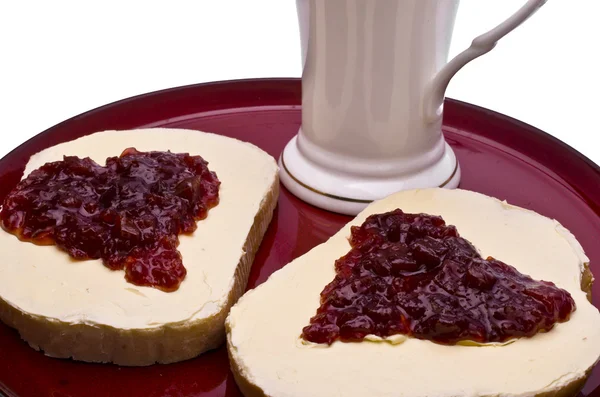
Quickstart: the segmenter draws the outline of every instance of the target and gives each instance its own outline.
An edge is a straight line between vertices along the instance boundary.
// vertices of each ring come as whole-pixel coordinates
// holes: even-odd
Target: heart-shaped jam
[[[5,198],[0,215],[2,227],[22,240],[41,245],[56,245],[75,259],[100,259],[110,270],[125,269],[125,278],[132,284],[154,287],[164,291],[176,291],[187,273],[177,248],[179,233],[192,233],[196,228],[196,221],[206,218],[209,209],[217,205],[219,200],[218,192],[220,183],[215,173],[210,171],[202,157],[168,152],[139,152],[133,148],[128,148],[118,157],[111,157],[106,160],[106,166],[100,166],[91,159],[65,156],[63,160],[45,164],[21,181]]]
[[[449,344],[467,340],[481,343],[492,342],[504,342],[515,337],[530,337],[539,332],[549,331],[558,322],[567,321],[575,308],[574,301],[569,293],[550,282],[537,281],[502,262],[492,258],[483,259],[470,242],[460,237],[455,227],[446,225],[441,217],[422,214],[407,214],[399,210],[370,216],[360,227],[351,227],[351,251],[335,262],[336,277],[321,293],[321,305],[302,333],[304,339],[311,342],[332,344],[335,340],[348,341],[360,341],[367,335],[376,335],[383,338],[397,334]]]

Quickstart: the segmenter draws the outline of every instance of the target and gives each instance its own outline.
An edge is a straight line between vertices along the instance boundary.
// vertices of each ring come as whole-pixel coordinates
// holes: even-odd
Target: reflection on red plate
[[[572,148],[532,127],[502,115],[464,103],[448,100],[445,109],[444,132],[459,158],[463,173],[461,187],[499,198],[557,219],[575,234],[591,259],[592,271],[600,275],[600,246],[596,241],[600,231],[600,169]],[[28,157],[44,148],[100,130],[151,127],[190,128],[218,133],[254,143],[276,157],[300,126],[300,82],[296,79],[268,79],[216,83],[182,87],[136,97],[99,108],[66,121],[38,135],[0,160],[0,200],[18,182]],[[88,364],[49,358],[27,346],[14,330],[0,324],[0,390],[11,396],[102,396],[117,395],[140,396],[241,396],[229,372],[226,351],[222,348],[183,363],[137,368],[127,368],[110,365]],[[330,237],[351,218],[320,210],[303,203],[283,188],[273,221],[261,246],[250,275],[249,288],[264,282],[271,273]],[[600,372],[596,369],[581,395],[589,397],[600,384]],[[600,282],[595,285],[595,304],[599,306]]]

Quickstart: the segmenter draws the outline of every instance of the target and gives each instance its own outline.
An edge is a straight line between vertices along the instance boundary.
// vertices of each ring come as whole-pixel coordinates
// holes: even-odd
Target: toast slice
[[[464,190],[425,189],[397,193],[372,204],[330,239],[277,271],[264,283],[245,294],[231,310],[226,322],[230,363],[235,380],[246,397],[365,396],[573,396],[582,387],[600,355],[600,312],[590,303],[588,294],[593,280],[583,249],[571,233],[556,221],[487,196]],[[577,306],[569,320],[555,325],[550,331],[504,344],[464,345],[444,345],[411,337],[403,338],[396,344],[374,339],[357,342],[335,342],[331,345],[310,343],[301,338],[302,331],[320,305],[320,293],[336,276],[334,262],[349,251],[350,226],[362,224],[368,215],[384,213],[398,208],[408,213],[424,213],[442,216],[447,224],[455,225],[461,236],[472,242],[484,257],[491,256],[514,266],[517,270],[538,280],[551,281],[571,294]]]
[[[126,282],[123,271],[111,271],[98,260],[75,261],[55,246],[40,246],[20,241],[13,235],[0,230],[0,246],[4,254],[0,266],[0,320],[17,330],[25,341],[48,356],[92,362],[108,362],[129,366],[140,366],[158,363],[171,363],[192,358],[223,343],[225,339],[224,322],[230,308],[244,292],[253,260],[273,215],[279,193],[278,170],[275,160],[262,150],[248,143],[218,135],[190,130],[157,128],[123,131],[104,131],[46,149],[32,157],[26,167],[25,175],[47,162],[61,160],[63,155],[88,156],[100,164],[108,157],[117,155],[128,146],[143,151],[167,151],[199,155],[205,159],[221,181],[219,204],[210,210],[207,218],[197,222],[197,230],[190,235],[179,235],[179,250],[188,273],[178,290],[173,292],[164,292],[154,288],[137,286]]]

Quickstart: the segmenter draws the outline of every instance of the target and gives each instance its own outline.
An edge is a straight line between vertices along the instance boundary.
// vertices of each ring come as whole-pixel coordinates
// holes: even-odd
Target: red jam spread
[[[516,337],[527,337],[552,329],[555,323],[567,321],[576,306],[569,293],[550,282],[537,281],[506,264],[491,257],[483,259],[470,242],[460,236],[454,226],[446,225],[442,217],[423,214],[407,214],[398,209],[391,212],[371,216],[360,226],[351,228],[350,252],[335,262],[336,278],[321,292],[321,307],[303,330],[303,338],[310,342],[331,344],[336,340],[349,342],[362,340],[368,334],[384,337],[401,334],[451,345],[464,340],[479,342],[503,342]]]
[[[124,269],[127,281],[137,285],[154,287],[164,291],[175,291],[187,274],[178,249],[178,233],[192,233],[196,228],[196,221],[206,218],[209,209],[217,205],[219,200],[218,192],[220,183],[215,173],[206,168],[208,163],[200,157],[168,152],[139,152],[133,148],[128,148],[118,157],[107,158],[105,166],[100,166],[91,159],[65,156],[63,160],[45,164],[19,183],[5,199],[0,216],[2,227],[22,240],[41,245],[56,245],[75,259],[102,259],[105,266],[113,270]]]

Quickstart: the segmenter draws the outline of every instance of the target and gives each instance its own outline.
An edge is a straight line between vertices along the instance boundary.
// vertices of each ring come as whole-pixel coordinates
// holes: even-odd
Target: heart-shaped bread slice
[[[398,193],[372,204],[329,240],[276,272],[263,284],[245,294],[231,310],[226,323],[231,364],[236,381],[246,396],[469,396],[497,396],[574,395],[582,386],[600,355],[600,312],[587,300],[592,278],[587,266],[588,259],[573,235],[556,221],[487,196],[464,190],[425,189]],[[309,343],[300,336],[320,305],[320,294],[336,275],[334,262],[350,250],[350,227],[361,225],[369,215],[385,213],[399,208],[406,213],[423,213],[442,216],[448,225],[455,225],[461,235],[479,250],[483,258],[491,256],[513,266],[520,272],[537,280],[549,281],[570,294],[577,307],[568,321],[556,324],[550,331],[514,340],[507,344],[444,344],[403,336],[386,341],[371,338],[358,342]]]

